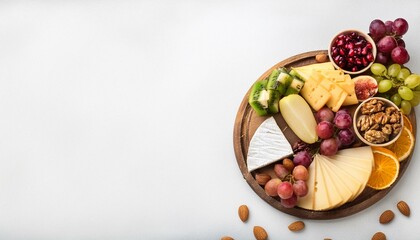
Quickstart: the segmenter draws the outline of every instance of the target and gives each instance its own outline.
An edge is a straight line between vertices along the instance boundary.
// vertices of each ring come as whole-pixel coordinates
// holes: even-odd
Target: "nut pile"
[[[365,139],[369,142],[375,144],[379,144],[387,142],[392,139],[399,134],[402,128],[400,111],[396,108],[392,106],[386,106],[385,102],[381,100],[377,99],[372,99],[364,103],[360,110],[361,114],[357,119],[356,125],[358,130]]]

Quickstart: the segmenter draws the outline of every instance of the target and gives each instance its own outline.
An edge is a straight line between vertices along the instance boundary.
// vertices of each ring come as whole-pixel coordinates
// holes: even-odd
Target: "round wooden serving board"
[[[283,212],[300,218],[309,219],[333,219],[345,217],[361,211],[373,205],[387,195],[403,175],[409,164],[412,157],[412,153],[405,161],[401,162],[399,176],[395,183],[390,187],[384,190],[379,191],[366,187],[364,191],[353,201],[345,204],[338,208],[326,211],[312,211],[303,209],[298,207],[292,208],[284,208],[280,203],[279,198],[270,197],[265,193],[264,188],[257,183],[254,177],[256,172],[266,172],[273,176],[272,165],[250,172],[248,171],[246,162],[249,144],[252,137],[259,125],[270,116],[261,117],[256,114],[248,103],[248,98],[251,88],[251,86],[243,99],[236,116],[233,138],[234,142],[234,149],[238,165],[244,178],[259,197],[275,208]],[[327,50],[320,50],[300,54],[281,61],[265,72],[257,81],[268,77],[274,68],[283,67],[287,68],[301,66],[316,63],[315,56],[322,53],[327,54]],[[291,145],[298,139],[285,122],[280,113],[273,116]],[[413,125],[414,131],[414,136],[416,136],[416,121],[414,112],[413,110],[409,117]]]

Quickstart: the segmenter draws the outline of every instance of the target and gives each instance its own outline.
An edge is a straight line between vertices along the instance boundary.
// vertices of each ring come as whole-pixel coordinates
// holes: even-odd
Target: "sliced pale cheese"
[[[316,63],[299,67],[296,67],[292,69],[303,70],[308,70],[306,69],[313,70],[333,70],[335,69],[331,62],[326,62],[322,63]]]
[[[314,199],[315,181],[316,177],[315,164],[317,163],[312,162],[308,169],[309,176],[307,181],[306,182],[308,190],[308,194],[303,197],[299,197],[298,199],[297,206],[301,208],[309,210],[313,210],[314,208]]]
[[[336,174],[343,184],[345,186],[351,191],[351,196],[350,196],[348,201],[352,201],[356,198],[358,193],[364,189],[364,187],[363,183],[359,181],[344,170],[338,167],[331,162],[331,159],[326,159],[325,164],[332,173]]]
[[[258,128],[251,139],[248,151],[247,158],[247,165],[248,171],[252,171],[270,164],[283,158],[289,156],[293,153],[292,147],[280,129],[275,120],[274,117],[270,117],[263,122]]]
[[[344,176],[338,174],[335,167],[333,170],[330,165],[329,161],[322,158],[321,164],[322,162],[325,174],[329,176],[327,177],[329,178],[332,185],[334,185],[336,190],[340,195],[342,199],[343,200],[341,204],[336,207],[338,207],[350,201],[354,195],[354,194],[358,192],[359,188],[357,184],[342,179],[343,177]]]
[[[372,163],[370,162],[363,162],[365,163],[365,167],[363,167],[363,168],[358,165],[354,164],[349,164],[342,161],[340,161],[340,157],[338,156],[333,156],[335,157],[331,161],[336,167],[340,168],[345,171],[356,179],[361,183],[363,187],[356,195],[356,197],[361,194],[361,193],[366,185],[366,184],[369,179],[371,173],[372,167]]]
[[[330,202],[330,198],[327,189],[329,185],[328,184],[325,180],[317,156],[320,156],[316,154],[313,160],[315,163],[315,168],[316,174],[314,196],[314,210],[325,210],[330,209],[333,204],[335,203]]]
[[[337,180],[334,178],[332,176],[327,168],[324,163],[326,161],[322,158],[317,158],[317,162],[319,166],[320,174],[317,175],[323,175],[323,180],[325,181],[325,185],[329,200],[330,205],[326,208],[322,210],[328,210],[343,205],[349,199],[344,199],[341,194],[340,189],[336,184],[337,184]]]

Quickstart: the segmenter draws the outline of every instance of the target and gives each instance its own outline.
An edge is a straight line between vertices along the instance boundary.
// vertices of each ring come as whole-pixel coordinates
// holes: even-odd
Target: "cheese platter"
[[[366,183],[372,171],[365,171],[365,166],[374,165],[372,152],[369,146],[358,139],[353,143],[333,156],[329,154],[315,154],[311,164],[307,166],[310,175],[306,180],[309,190],[307,195],[312,197],[301,197],[296,205],[292,206],[282,203],[283,199],[275,194],[270,196],[261,182],[260,177],[276,178],[275,165],[285,159],[296,155],[295,146],[303,136],[308,137],[308,133],[298,136],[303,130],[294,129],[295,118],[291,120],[281,114],[287,111],[293,111],[304,112],[299,105],[294,106],[287,103],[277,113],[265,114],[255,111],[255,107],[250,104],[250,95],[254,91],[252,86],[245,95],[239,107],[234,124],[233,141],[236,160],[243,177],[256,194],[267,203],[276,209],[287,214],[306,219],[333,219],[345,217],[359,212],[373,205],[387,195],[403,176],[410,163],[413,151],[409,152],[399,164],[398,174],[392,184],[383,189],[371,187]],[[288,58],[274,65],[259,77],[256,82],[262,81],[269,78],[276,69],[292,69],[319,63],[318,56],[327,55],[329,50],[317,50],[299,54]],[[350,101],[346,109],[352,117],[362,101],[355,102],[351,99],[343,97],[340,102]],[[416,120],[414,110],[405,116],[410,122],[414,139],[416,135]],[[315,116],[315,102],[310,103],[311,111]],[[360,155],[364,156],[365,162],[351,161],[360,158]],[[330,107],[339,110],[335,100]],[[250,145],[258,144],[258,148],[250,148]],[[267,157],[261,158],[261,151]],[[345,93],[338,93],[337,97]],[[316,172],[319,177],[314,177]],[[270,147],[274,143],[278,144]]]

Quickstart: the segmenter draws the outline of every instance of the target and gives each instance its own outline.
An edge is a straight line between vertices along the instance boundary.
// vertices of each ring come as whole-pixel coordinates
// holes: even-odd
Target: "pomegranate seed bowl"
[[[377,52],[376,45],[373,39],[368,35],[358,30],[351,29],[349,30],[345,30],[340,32],[333,37],[330,43],[328,50],[328,55],[330,60],[333,64],[336,69],[342,69],[346,73],[354,75],[360,74],[368,70],[375,60]]]

